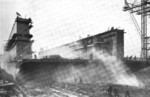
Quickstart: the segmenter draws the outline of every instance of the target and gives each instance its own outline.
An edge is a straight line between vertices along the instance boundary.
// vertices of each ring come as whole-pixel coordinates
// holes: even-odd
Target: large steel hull
[[[140,83],[136,81],[140,81],[139,76],[134,75],[141,70],[150,66],[150,62],[144,63],[141,61],[125,61],[122,63],[116,64],[118,63],[113,64],[115,66],[121,66],[119,67],[111,67],[112,64],[108,64],[113,62],[105,62],[102,60],[96,60],[76,59],[32,59],[30,60],[24,60],[22,64],[19,67],[20,69],[18,73],[17,78],[18,82],[19,82],[23,84],[32,84],[44,86],[51,85],[54,83],[99,83],[105,83],[124,84],[129,84],[125,82],[120,82],[119,79],[122,76],[126,78],[127,77],[126,81],[131,81],[127,79],[130,78],[134,77],[138,78],[136,80],[134,79],[137,84],[139,84]],[[144,83],[144,84],[148,84],[149,82],[148,83]]]

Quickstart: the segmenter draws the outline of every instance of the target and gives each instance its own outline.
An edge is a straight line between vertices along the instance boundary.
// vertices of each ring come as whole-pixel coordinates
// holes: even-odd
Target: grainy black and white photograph
[[[150,0],[0,0],[0,97],[150,97],[150,18]]]

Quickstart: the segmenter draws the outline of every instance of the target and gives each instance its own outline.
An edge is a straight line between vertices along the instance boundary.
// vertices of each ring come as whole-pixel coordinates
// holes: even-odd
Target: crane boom
[[[130,16],[134,24],[139,35],[141,38],[141,30],[139,25],[133,13],[130,13]]]
[[[147,44],[148,44],[147,41],[147,14],[150,13],[150,1],[146,0],[141,0],[140,4],[134,4],[134,3],[130,5],[127,1],[128,0],[125,0],[125,5],[123,10],[125,11],[129,11],[130,13],[130,15],[135,25],[137,30],[141,37],[141,58],[145,60],[146,58],[146,61],[148,57],[148,53]],[[141,15],[141,31],[140,28],[133,14],[134,13],[138,13],[136,14]]]

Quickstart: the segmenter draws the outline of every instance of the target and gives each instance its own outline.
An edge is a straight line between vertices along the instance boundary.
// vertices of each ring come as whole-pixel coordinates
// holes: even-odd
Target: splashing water
[[[60,67],[54,72],[55,80],[59,82],[70,82],[68,83],[80,82],[81,79],[84,83],[108,83],[119,84],[132,86],[136,86],[140,87],[144,86],[144,84],[138,80],[134,74],[130,74],[126,72],[129,71],[127,67],[126,68],[122,61],[118,59],[114,56],[110,56],[110,55],[105,53],[101,54],[97,51],[95,50],[93,54],[94,54],[93,56],[96,60],[91,61],[85,66],[82,64],[78,66],[77,66],[73,64],[69,64],[69,65],[64,67]]]
[[[123,62],[115,57],[116,56],[111,56],[108,54],[104,53],[100,53],[99,51],[94,50],[92,51],[94,59],[92,61],[90,60],[87,65],[80,64],[76,65],[72,63],[69,63],[69,64],[65,66],[61,65],[54,71],[53,76],[56,82],[63,83],[61,82],[70,83],[80,83],[82,79],[83,84],[84,83],[93,83],[91,84],[98,83],[109,83],[125,85],[134,86],[144,86],[143,83],[142,83],[138,80],[134,74],[128,74],[127,72],[128,68],[123,65]],[[7,72],[13,75],[14,79],[16,79],[16,77],[18,74],[19,69],[17,68],[15,63],[9,63],[7,60],[2,66]],[[49,76],[48,74],[47,76]]]
[[[18,74],[19,70],[20,69],[16,67],[17,63],[10,59],[10,55],[5,52],[5,55],[3,61],[1,65],[2,70],[3,69],[8,73],[12,75],[13,79],[14,80],[15,80]]]
[[[112,74],[116,80],[116,82],[114,83],[119,84],[132,86],[136,86],[140,87],[144,86],[144,84],[138,80],[134,74],[128,74],[127,71],[128,68],[126,67],[125,66],[122,61],[118,59],[114,56],[111,56],[107,54],[99,54],[95,49],[94,52],[95,57],[97,57],[97,58],[102,60],[105,64],[107,68]]]

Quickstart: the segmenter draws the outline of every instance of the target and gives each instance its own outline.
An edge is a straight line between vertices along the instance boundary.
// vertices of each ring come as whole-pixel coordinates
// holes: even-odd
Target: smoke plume
[[[101,53],[98,51],[94,50],[92,51],[94,60],[89,60],[89,61],[87,65],[79,64],[81,65],[70,64],[64,67],[63,65],[61,66],[56,70],[55,71],[54,75],[56,80],[59,82],[67,82],[72,83],[76,82],[77,83],[81,82],[86,83],[109,83],[125,85],[134,86],[143,86],[143,83],[138,80],[135,75],[131,73],[132,74],[130,74],[126,72],[130,70],[123,64],[123,62],[119,59],[115,57],[117,56],[112,56],[106,53]]]

